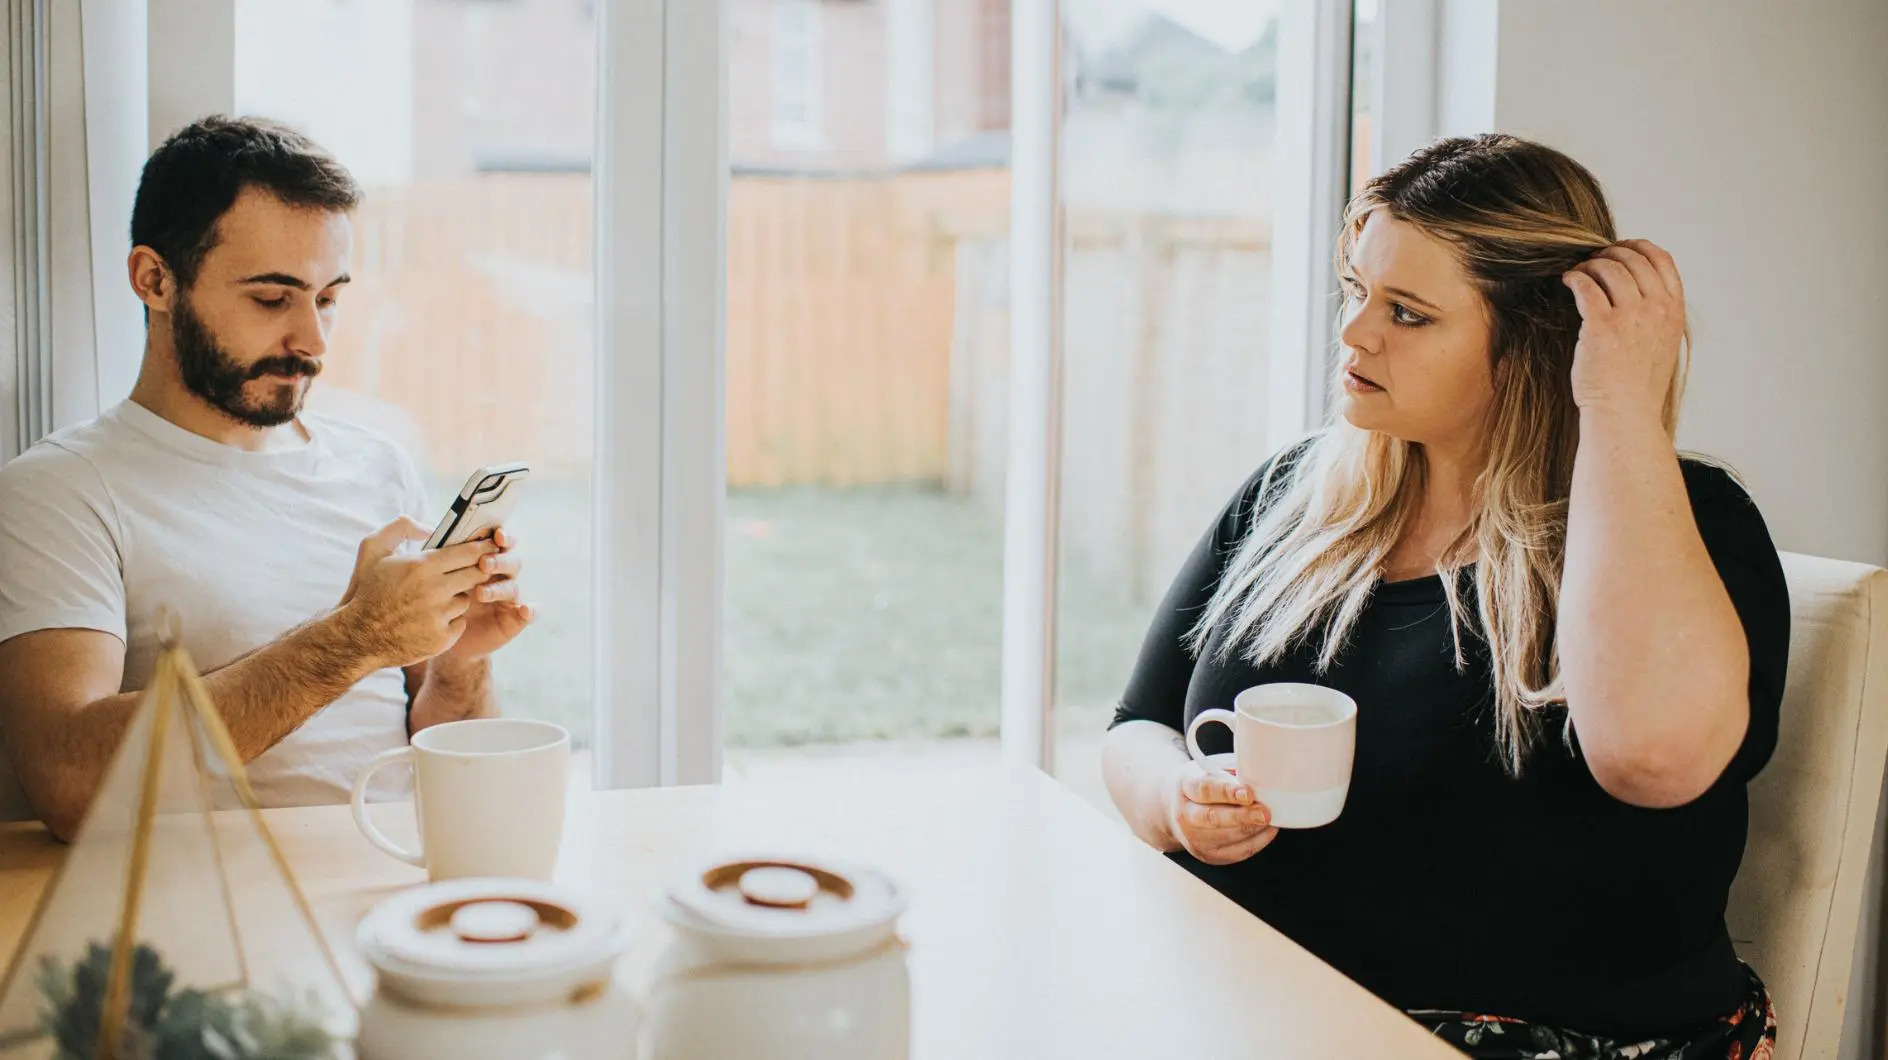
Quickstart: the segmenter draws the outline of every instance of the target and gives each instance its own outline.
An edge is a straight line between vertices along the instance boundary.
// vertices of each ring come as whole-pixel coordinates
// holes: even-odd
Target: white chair
[[[1791,650],[1778,745],[1772,760],[1750,787],[1750,830],[1744,861],[1730,898],[1728,923],[1739,952],[1767,982],[1780,1020],[1777,1060],[1847,1060],[1871,1048],[1882,1019],[1877,971],[1881,875],[1872,869],[1882,855],[1876,841],[1888,752],[1888,571],[1865,565],[1787,553],[1782,558],[1792,600]]]

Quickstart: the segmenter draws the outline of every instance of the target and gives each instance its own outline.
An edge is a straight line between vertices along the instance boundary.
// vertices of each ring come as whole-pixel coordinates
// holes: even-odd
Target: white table
[[[911,904],[902,926],[911,946],[913,1056],[919,1060],[1262,1057],[1268,1060],[1459,1057],[1397,1012],[1153,851],[1038,771],[1002,766],[885,776],[835,775],[788,788],[756,785],[603,792],[580,796],[573,806],[559,870],[559,881],[620,900],[624,910],[646,924],[650,896],[687,864],[718,854],[760,849],[842,858],[885,870],[909,892]],[[351,946],[360,915],[392,890],[423,881],[422,873],[369,847],[344,806],[267,811],[265,815],[360,994],[372,980]],[[0,954],[11,954],[63,850],[36,825],[0,825]],[[398,841],[411,838],[410,810],[392,805],[377,812]],[[646,959],[650,946],[640,944],[630,960]]]

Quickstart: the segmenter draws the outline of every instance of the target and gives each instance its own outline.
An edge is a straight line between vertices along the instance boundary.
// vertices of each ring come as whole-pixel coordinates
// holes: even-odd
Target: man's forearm
[[[357,643],[343,617],[333,613],[310,622],[202,677],[207,691],[245,764],[269,749],[382,665]],[[101,697],[71,711],[54,715],[34,731],[33,743],[47,759],[43,769],[24,765],[20,771],[38,810],[57,835],[68,839],[83,815],[132,722],[148,689]]]
[[[356,645],[341,621],[331,614],[312,621],[202,677],[206,689],[245,763],[262,754],[382,666]],[[74,726],[93,733],[110,733],[108,759],[146,692],[142,690],[95,701],[72,720]]]
[[[377,670],[391,664],[378,658],[353,634],[339,611],[300,626],[269,644],[205,676],[203,681],[245,762],[262,754]]]
[[[452,721],[495,716],[499,713],[488,657],[462,663],[443,655],[426,664],[413,695],[408,727],[410,736],[434,725]]]

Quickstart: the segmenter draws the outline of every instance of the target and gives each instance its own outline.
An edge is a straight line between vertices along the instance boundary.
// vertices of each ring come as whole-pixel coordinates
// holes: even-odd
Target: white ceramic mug
[[[1206,756],[1199,747],[1197,733],[1202,726],[1216,721],[1233,730],[1237,774],[1270,811],[1273,825],[1283,828],[1311,828],[1328,824],[1339,816],[1346,800],[1354,757],[1357,704],[1348,695],[1330,688],[1311,684],[1275,683],[1248,688],[1236,697],[1233,710],[1213,709],[1199,713],[1187,728],[1186,739],[1190,756],[1212,769],[1223,756]]]
[[[569,732],[554,723],[510,718],[485,718],[439,724],[418,732],[409,746],[382,752],[356,778],[351,802],[356,823],[371,843],[395,858],[426,868],[432,881],[472,877],[515,877],[551,879],[555,868],[563,824],[570,749]],[[415,805],[421,848],[408,849],[390,840],[368,817],[366,796],[372,776],[382,768],[410,761],[415,772]]]

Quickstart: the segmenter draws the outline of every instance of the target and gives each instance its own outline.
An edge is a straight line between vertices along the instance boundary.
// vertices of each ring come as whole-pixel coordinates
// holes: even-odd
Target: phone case
[[[425,547],[429,549],[448,547],[487,536],[506,521],[514,510],[529,470],[522,462],[482,468],[470,476],[449,511],[440,521]]]

